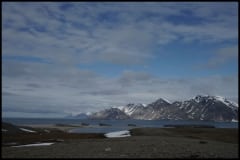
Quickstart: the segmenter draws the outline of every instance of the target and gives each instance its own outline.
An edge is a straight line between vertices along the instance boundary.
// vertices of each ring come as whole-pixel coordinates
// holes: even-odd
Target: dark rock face
[[[183,112],[187,113],[187,118],[189,119],[196,120],[200,120],[219,121],[228,121],[237,120],[238,118],[238,106],[235,104],[221,97],[211,96],[196,96],[195,98],[187,101],[184,101],[182,105],[179,107]]]
[[[113,108],[108,109],[95,113],[90,116],[93,119],[130,119],[128,118],[134,119],[155,120],[159,119],[180,120],[196,120],[219,121],[227,121],[238,120],[238,105],[222,97],[218,96],[203,96],[199,95],[194,98],[189,100],[187,100],[182,102],[178,101],[171,103],[161,98],[150,104],[146,106],[142,104],[129,104],[123,107]]]
[[[146,113],[145,114],[146,110],[143,104],[129,104],[127,105],[123,108],[121,108],[121,112],[122,111],[127,115],[133,119],[142,119]]]

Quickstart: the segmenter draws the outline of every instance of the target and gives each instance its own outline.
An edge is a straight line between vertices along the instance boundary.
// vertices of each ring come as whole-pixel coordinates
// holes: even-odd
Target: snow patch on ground
[[[109,138],[122,137],[127,137],[131,136],[129,131],[128,130],[125,130],[121,131],[111,132],[104,134],[104,135]]]
[[[29,130],[24,128],[18,128],[21,130],[27,132],[35,133],[36,131]]]
[[[25,147],[38,146],[48,146],[53,144],[55,143],[39,143],[35,144],[29,144],[25,145],[13,146],[11,147]]]
[[[2,132],[7,132],[9,130],[3,129],[2,128]]]
[[[238,122],[238,120],[234,119],[232,119],[232,122]]]
[[[45,129],[44,131],[48,133],[51,131]]]

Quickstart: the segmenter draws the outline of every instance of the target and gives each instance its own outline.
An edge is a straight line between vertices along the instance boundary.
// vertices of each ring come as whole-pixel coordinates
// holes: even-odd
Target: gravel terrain
[[[221,129],[209,128],[211,129],[202,128],[189,129],[183,128],[178,129],[176,128],[139,128],[131,130],[132,137],[116,138],[97,138],[70,139],[66,139],[62,142],[57,142],[50,146],[26,147],[20,147],[16,148],[12,147],[2,147],[2,157],[5,158],[239,158],[238,149],[238,129]]]

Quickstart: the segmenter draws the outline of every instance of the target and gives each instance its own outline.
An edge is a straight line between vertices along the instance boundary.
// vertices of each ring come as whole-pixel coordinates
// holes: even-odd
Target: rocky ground
[[[2,133],[2,158],[238,158],[238,129],[205,128],[138,128],[130,130],[132,137],[116,138],[106,138],[100,134],[71,134],[61,131],[53,133],[49,133],[48,138],[46,135],[42,137],[44,139],[38,139],[38,141],[45,139],[60,139],[63,141],[55,141],[53,145],[48,146],[28,147],[17,147],[19,148],[3,145],[4,142],[16,141],[23,142],[27,139],[31,139],[34,141],[41,136],[33,136],[33,133],[23,136],[23,134],[18,134],[18,138],[8,137]]]

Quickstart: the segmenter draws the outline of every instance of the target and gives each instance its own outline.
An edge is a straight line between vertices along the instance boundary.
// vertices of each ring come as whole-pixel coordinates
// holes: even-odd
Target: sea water
[[[128,120],[102,120],[80,119],[68,119],[47,118],[3,118],[2,121],[4,122],[8,122],[17,125],[31,125],[38,124],[47,125],[52,124],[52,125],[56,124],[81,125],[82,123],[89,124],[89,126],[78,128],[71,130],[70,131],[70,132],[79,133],[104,133],[122,130],[128,130],[132,128],[141,127],[158,127],[160,128],[165,126],[163,125],[169,125],[167,124],[176,125],[211,125],[216,127],[217,128],[238,128],[238,122],[221,122],[207,121],[179,120],[132,120],[134,119]],[[105,124],[110,126],[99,126],[100,123]],[[132,124],[137,126],[129,126],[129,124]]]

